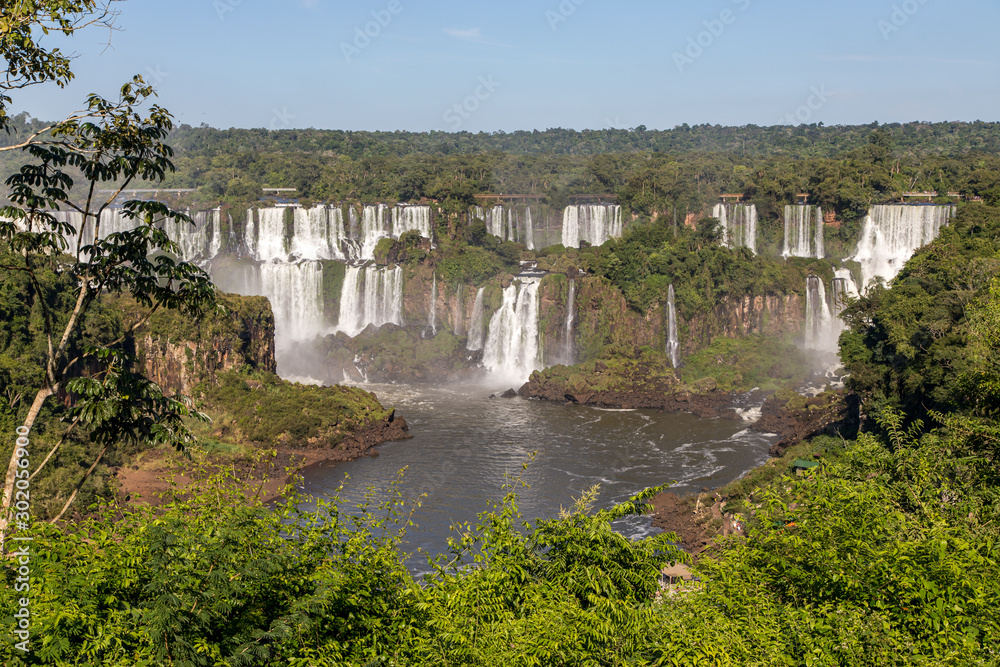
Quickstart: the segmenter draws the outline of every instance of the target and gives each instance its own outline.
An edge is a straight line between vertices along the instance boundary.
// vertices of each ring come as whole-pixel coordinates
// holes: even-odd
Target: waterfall
[[[265,262],[274,260],[287,261],[289,256],[285,224],[286,208],[266,208],[257,210],[257,220],[258,224],[256,237],[255,254],[257,259]]]
[[[371,266],[367,267],[347,267],[341,298],[338,329],[353,337],[358,335],[369,325],[381,326],[388,323],[402,324],[402,289],[403,277],[401,268],[386,269]]]
[[[941,229],[955,215],[956,207],[951,206],[901,205],[874,206],[865,221],[862,234],[854,260],[861,264],[862,281],[861,288],[866,290],[877,276],[888,282],[896,277],[917,249],[933,241],[939,234]]]
[[[667,312],[667,334],[666,353],[674,369],[680,368],[680,347],[678,333],[678,326],[675,303],[675,291],[672,283],[668,289]]]
[[[477,293],[469,326],[469,331],[467,341],[467,350],[474,351],[482,350],[484,346],[484,294],[485,288],[480,288]]]
[[[832,299],[832,304],[834,312],[839,316],[843,311],[849,298],[856,298],[860,295],[853,276],[849,269],[842,268],[835,271],[835,277],[833,282]]]
[[[222,248],[221,209],[211,211],[187,212],[194,224],[169,220],[164,221],[162,228],[178,246],[178,258],[183,261],[208,261],[220,254]]]
[[[579,248],[583,240],[594,246],[601,246],[610,238],[620,238],[623,232],[622,211],[620,206],[608,204],[606,205],[583,205],[569,206],[564,210],[563,219],[562,242],[565,247]]]
[[[360,232],[361,253],[360,260],[373,260],[375,248],[381,239],[389,237],[389,231],[386,215],[388,208],[385,204],[363,206],[361,217],[361,228]]]
[[[569,280],[569,287],[567,305],[567,316],[565,326],[565,338],[564,357],[566,365],[574,365],[576,357],[574,339],[575,305],[575,301],[576,287],[575,280]]]
[[[503,291],[503,304],[491,319],[484,354],[483,365],[494,375],[512,381],[524,381],[540,366],[539,354],[538,302],[537,297],[538,283],[531,282],[520,285],[512,285]]]
[[[376,246],[383,238],[398,238],[408,231],[417,231],[423,238],[432,238],[431,219],[431,210],[429,206],[421,206],[399,205],[391,209],[385,204],[363,206],[361,215],[359,235],[360,255],[353,259],[368,261],[373,260]]]
[[[502,205],[496,205],[491,208],[485,209],[479,206],[473,207],[472,216],[483,220],[488,233],[503,240],[517,242],[519,238],[517,211],[512,207],[506,207]]]
[[[838,348],[838,341],[839,331],[834,322],[834,318],[826,299],[826,291],[822,279],[814,275],[807,276],[806,296],[805,349],[812,351],[837,354]]]
[[[527,207],[525,214],[525,243],[528,250],[535,250],[534,233],[534,227],[532,217],[531,208]]]
[[[268,298],[275,316],[275,337],[277,347],[285,347],[292,341],[310,340],[323,332],[323,266],[317,262],[284,263],[280,262],[267,262],[260,266],[260,288],[263,296]]]
[[[825,256],[824,231],[823,213],[821,207],[808,205],[785,206],[783,257],[813,257],[821,259]]]
[[[212,211],[187,212],[194,224],[167,219],[157,225],[167,233],[170,238],[178,247],[177,257],[183,261],[209,260],[221,253],[223,243],[221,223],[222,212],[217,209]],[[77,243],[79,238],[81,247],[92,244],[94,240],[92,217],[80,240],[79,233],[83,220],[83,215],[75,211],[53,211],[52,213],[57,220],[71,224],[78,233],[64,236],[68,246],[67,252],[76,255],[78,248]],[[143,224],[139,221],[125,216],[124,209],[107,209],[102,213],[99,234],[103,240],[111,234],[132,230]]]
[[[748,247],[755,255],[757,251],[757,210],[755,204],[718,204],[713,209],[713,217],[719,220],[722,235],[721,244],[729,248]]]
[[[392,209],[392,237],[397,239],[405,233],[411,231],[416,231],[424,238],[432,238],[431,221],[431,210],[429,206],[400,205]]]
[[[436,274],[434,272],[433,277],[431,299],[428,317],[428,324],[432,336],[435,336],[437,332],[436,322],[437,314],[437,297]]]
[[[339,207],[318,206],[310,209],[297,208],[292,210],[294,217],[290,253],[301,259],[326,260],[342,260],[346,259],[342,249],[343,241],[347,238],[342,211]]]

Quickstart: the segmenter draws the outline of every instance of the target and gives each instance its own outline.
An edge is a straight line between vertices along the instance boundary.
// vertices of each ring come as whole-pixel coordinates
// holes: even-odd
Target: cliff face
[[[631,310],[620,292],[606,280],[594,277],[575,279],[575,311],[572,346],[567,345],[566,325],[569,279],[560,275],[550,275],[542,282],[542,299],[541,322],[548,363],[570,363],[598,358],[607,346],[666,348],[666,315],[662,306],[656,305],[644,314]],[[753,334],[781,337],[801,334],[804,325],[805,311],[802,296],[792,294],[725,299],[708,313],[686,320],[681,315],[679,325],[680,337],[684,354],[691,354],[708,346],[715,337],[741,338]],[[574,350],[573,361],[568,362],[559,357],[559,350]]]
[[[157,383],[167,394],[178,393],[189,395],[197,384],[205,380],[214,380],[220,372],[247,368],[274,373],[276,369],[274,342],[274,317],[269,303],[264,297],[243,297],[220,293],[219,300],[225,311],[208,313],[195,320],[171,311],[158,311],[134,338],[135,352],[140,366],[147,377]],[[138,315],[133,304],[121,303],[127,319]]]
[[[779,337],[790,335],[799,336],[804,329],[805,315],[804,299],[798,294],[735,298],[727,298],[713,309],[710,314],[696,317],[689,322],[681,324],[682,344],[685,353],[692,353],[710,344],[712,339],[718,336],[738,338],[754,334]]]
[[[478,289],[475,285],[451,285],[437,275],[429,264],[422,264],[405,270],[402,308],[403,326],[387,325],[379,331],[373,328],[353,340],[342,334],[327,337],[323,349],[325,380],[338,383],[344,379],[399,382],[467,379],[476,375],[482,355],[465,350]],[[632,350],[645,347],[661,351],[666,345],[666,309],[657,303],[644,314],[631,309],[618,289],[604,278],[586,275],[551,273],[542,278],[538,293],[541,361],[544,366],[574,364],[606,357],[608,348]],[[725,298],[708,312],[686,319],[681,312],[679,326],[683,354],[691,355],[709,346],[716,337],[742,338],[756,333],[780,338],[800,336],[804,323],[804,300],[799,294]],[[489,320],[502,303],[503,291],[514,279],[510,275],[493,279],[484,285],[484,336],[488,335]],[[432,320],[437,334],[431,335]],[[574,305],[570,313],[570,292]],[[435,316],[431,319],[432,299]]]

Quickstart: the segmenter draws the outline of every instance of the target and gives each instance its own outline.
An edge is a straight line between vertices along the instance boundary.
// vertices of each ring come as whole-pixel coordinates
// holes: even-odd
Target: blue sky
[[[96,31],[75,37],[64,47],[76,54],[77,80],[65,90],[36,88],[16,95],[15,107],[47,120],[75,109],[90,91],[110,95],[135,72],[156,83],[161,100],[179,122],[220,127],[306,127],[364,130],[485,130],[632,127],[667,129],[680,124],[771,125],[793,121],[847,124],[920,120],[1000,120],[1000,44],[996,39],[1000,2],[989,0],[840,0],[711,0],[706,2],[603,0],[516,0],[490,3],[452,0],[129,0],[119,4],[121,31],[111,34],[111,48],[102,48],[109,35]]]

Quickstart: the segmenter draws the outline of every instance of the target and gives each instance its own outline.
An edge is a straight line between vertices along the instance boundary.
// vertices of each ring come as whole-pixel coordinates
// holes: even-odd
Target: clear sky
[[[680,124],[767,125],[792,122],[839,124],[907,121],[1000,120],[1000,3],[995,0],[711,0],[703,2],[624,0],[508,0],[504,2],[441,0],[128,0],[119,4],[121,31],[111,34],[111,48],[101,49],[108,33],[96,31],[75,37],[66,47],[76,54],[77,79],[67,90],[39,89],[16,94],[15,107],[47,120],[77,108],[87,92],[110,95],[135,72],[156,83],[161,101],[181,123],[221,127],[318,128],[368,130],[496,130],[629,127],[668,129]]]

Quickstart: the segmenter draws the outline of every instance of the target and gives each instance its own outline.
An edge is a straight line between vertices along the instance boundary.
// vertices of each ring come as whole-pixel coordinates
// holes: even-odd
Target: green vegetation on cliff
[[[386,420],[391,414],[368,392],[357,388],[340,386],[328,387],[298,385],[282,380],[272,373],[258,372],[247,374],[226,372],[215,381],[201,383],[194,392],[200,409],[213,417],[209,436],[220,441],[266,448],[283,446],[300,447],[335,447],[345,439]]]
[[[877,288],[851,306],[844,315],[853,328],[842,337],[842,358],[851,375],[849,387],[871,401],[882,402],[904,410],[915,418],[925,418],[929,411],[975,413],[985,408],[983,402],[987,399],[976,384],[969,381],[969,375],[985,356],[970,354],[970,313],[987,306],[991,282],[1000,274],[1000,209],[982,206],[965,206],[948,228],[943,229],[939,238],[916,253],[889,289]]]

